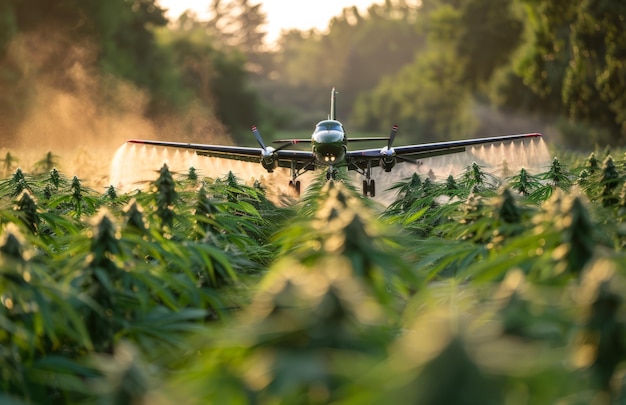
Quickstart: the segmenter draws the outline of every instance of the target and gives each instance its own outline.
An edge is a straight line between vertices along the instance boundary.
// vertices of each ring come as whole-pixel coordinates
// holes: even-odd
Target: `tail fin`
[[[334,120],[336,120],[336,96],[337,92],[335,88],[333,87],[331,91],[331,107],[330,112],[329,119]]]

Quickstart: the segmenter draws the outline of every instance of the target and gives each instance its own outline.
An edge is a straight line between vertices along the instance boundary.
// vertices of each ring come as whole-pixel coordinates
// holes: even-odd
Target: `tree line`
[[[66,75],[77,58],[102,78],[98,95],[101,105],[116,109],[115,87],[110,87],[111,78],[128,82],[150,95],[143,114],[154,120],[186,114],[191,109],[204,116],[214,118],[237,142],[250,143],[247,130],[252,123],[264,127],[267,133],[280,129],[307,129],[326,114],[329,89],[335,85],[340,91],[338,115],[353,131],[386,132],[393,123],[401,124],[402,132],[413,141],[441,140],[525,130],[544,130],[554,141],[573,148],[590,148],[596,145],[623,145],[626,134],[626,38],[621,34],[626,26],[626,4],[619,0],[591,0],[580,2],[541,0],[386,0],[361,11],[353,7],[332,18],[325,32],[293,30],[283,32],[273,48],[265,44],[267,18],[262,3],[246,0],[206,0],[211,17],[203,20],[189,11],[170,22],[155,0],[3,0],[0,4],[0,119],[2,138],[7,140],[28,114],[33,96],[33,72],[66,91],[75,91],[76,82]],[[26,50],[38,46],[27,38],[55,39],[66,46],[47,47],[40,42],[36,62],[28,59]],[[78,43],[90,50],[73,56],[67,51]],[[216,129],[200,126],[199,131]]]

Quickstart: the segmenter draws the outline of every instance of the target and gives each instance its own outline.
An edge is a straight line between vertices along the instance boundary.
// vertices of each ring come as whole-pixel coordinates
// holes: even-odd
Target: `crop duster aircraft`
[[[193,150],[199,155],[251,162],[259,162],[270,174],[277,167],[290,169],[291,177],[289,184],[299,195],[301,186],[298,177],[306,171],[326,168],[326,179],[334,179],[339,168],[355,171],[364,176],[362,194],[374,197],[376,193],[375,182],[371,177],[372,168],[379,167],[389,173],[397,164],[408,163],[418,164],[420,159],[436,156],[463,152],[469,147],[484,144],[509,141],[542,136],[538,133],[534,133],[421,144],[393,147],[394,139],[399,128],[394,124],[388,137],[348,138],[342,124],[336,118],[336,91],[334,87],[331,92],[331,107],[328,119],[318,122],[310,139],[299,139],[277,140],[272,142],[281,145],[275,148],[265,144],[256,126],[252,126],[252,131],[261,148],[142,140],[135,139],[127,141],[130,143],[187,149]],[[379,148],[349,150],[347,145],[364,141],[387,141],[386,146]],[[311,150],[288,150],[289,146],[302,143],[311,145]]]

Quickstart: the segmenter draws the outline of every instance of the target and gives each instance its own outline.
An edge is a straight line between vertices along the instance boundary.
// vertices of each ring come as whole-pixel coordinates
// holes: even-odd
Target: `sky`
[[[270,43],[277,39],[282,29],[296,28],[300,30],[307,30],[311,28],[325,29],[332,17],[339,15],[343,8],[355,5],[361,10],[366,10],[369,5],[383,2],[381,0],[267,0],[261,0],[262,8],[267,16],[268,23],[266,27],[268,34],[267,38]],[[174,20],[187,9],[194,11],[201,17],[206,16],[210,0],[157,0],[162,7],[169,10],[167,14],[170,20]]]

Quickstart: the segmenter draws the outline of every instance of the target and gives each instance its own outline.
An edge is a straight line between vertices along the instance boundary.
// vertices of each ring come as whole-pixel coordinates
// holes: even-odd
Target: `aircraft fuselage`
[[[318,122],[311,138],[313,152],[317,163],[324,166],[333,166],[342,164],[345,160],[347,148],[347,141],[345,132],[340,122],[335,120],[326,120]]]

